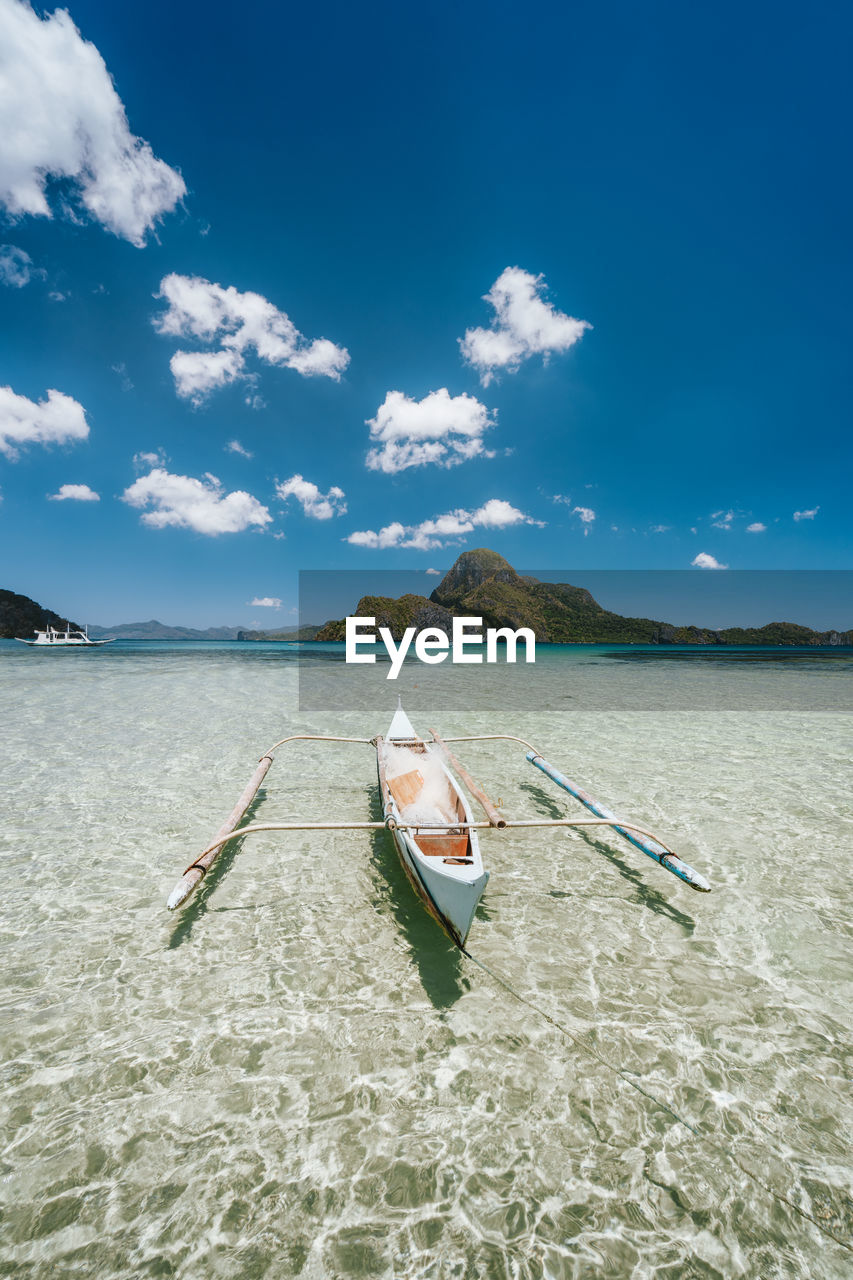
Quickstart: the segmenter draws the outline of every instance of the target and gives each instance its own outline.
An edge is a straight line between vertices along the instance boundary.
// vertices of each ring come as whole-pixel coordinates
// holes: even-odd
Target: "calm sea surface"
[[[406,667],[394,683],[384,667],[347,667],[327,646],[119,643],[97,652],[37,652],[4,642],[0,645],[3,1024],[1,1068],[0,1274],[19,1277],[435,1277],[828,1278],[849,1275],[851,1226],[849,1048],[853,718],[853,656],[839,652],[714,654],[540,648],[535,667]],[[713,882],[712,895],[698,895],[626,843],[588,831],[485,833],[484,858],[492,873],[468,947],[529,1005],[452,947],[414,899],[386,833],[265,833],[231,847],[183,912],[167,914],[164,900],[178,876],[218,829],[266,748],[288,733],[384,733],[399,693],[421,732],[519,734],[615,811],[653,829]],[[377,818],[374,753],[366,746],[283,747],[250,816],[256,821]],[[511,817],[585,814],[507,743],[458,748],[466,764]]]

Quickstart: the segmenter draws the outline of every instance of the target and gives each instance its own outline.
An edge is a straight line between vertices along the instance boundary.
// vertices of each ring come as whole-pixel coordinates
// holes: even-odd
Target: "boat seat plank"
[[[462,858],[466,857],[468,846],[468,836],[466,832],[456,833],[422,834],[415,832],[414,838],[421,852],[428,857]]]
[[[413,770],[387,779],[387,784],[399,809],[403,809],[416,802],[424,786],[424,780],[422,774],[417,770]]]

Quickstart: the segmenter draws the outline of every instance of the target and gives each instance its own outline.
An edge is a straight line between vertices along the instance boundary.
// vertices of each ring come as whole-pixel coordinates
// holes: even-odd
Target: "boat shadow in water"
[[[648,884],[643,874],[644,868],[638,869],[625,861],[611,846],[592,834],[590,830],[581,827],[572,829],[589,847],[605,857],[624,879],[631,883],[640,904],[657,913],[670,919],[681,927],[687,936],[691,936],[695,929],[695,921],[693,917],[675,907],[660,893]],[[554,819],[566,817],[568,812],[557,803],[552,796],[535,783],[523,782],[520,787],[529,795],[540,814]],[[562,896],[559,891],[552,890],[552,895]]]
[[[411,886],[401,865],[390,832],[379,830],[370,832],[370,870],[373,889],[372,905],[380,912],[390,911],[408,945],[426,995],[437,1010],[449,1008],[470,989],[470,983],[464,975],[459,949],[428,914]],[[227,843],[194,894],[181,909],[166,948],[172,951],[189,941],[197,924],[208,911],[237,910],[242,908],[217,908],[209,904],[209,899],[228,872],[243,846],[243,839]],[[370,821],[382,821],[382,811],[378,788],[374,786],[366,790]],[[266,790],[262,787],[241,820],[241,826],[254,822],[257,811],[266,798]],[[474,921],[488,921],[489,913],[481,898]]]
[[[463,973],[460,951],[428,913],[418,898],[402,867],[390,831],[377,830],[370,833],[370,869],[373,888],[372,905],[380,914],[390,912],[398,929],[406,941],[426,995],[437,1010],[448,1009],[470,989],[470,983]],[[378,788],[373,787],[367,793],[370,821],[382,821],[382,812]],[[476,919],[482,919],[482,900],[478,907]]]
[[[172,951],[189,940],[198,921],[210,910],[223,910],[209,907],[208,900],[228,871],[243,846],[243,839],[228,842],[224,847],[195,892],[179,911],[178,918],[166,948]],[[244,826],[254,821],[257,810],[267,797],[266,789],[261,787],[240,821],[240,826]],[[259,904],[253,904],[252,910]]]

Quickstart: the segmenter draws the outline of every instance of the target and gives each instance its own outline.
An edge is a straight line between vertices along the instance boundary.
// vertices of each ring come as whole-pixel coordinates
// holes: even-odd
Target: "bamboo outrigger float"
[[[400,703],[385,736],[370,738],[296,734],[279,741],[262,756],[254,773],[216,837],[187,868],[166,901],[170,911],[182,905],[201,882],[227,843],[256,832],[283,831],[388,830],[392,835],[403,869],[427,909],[460,948],[464,947],[477,906],[490,875],[483,865],[478,832],[487,829],[608,827],[694,889],[706,893],[712,888],[704,877],[680,859],[662,840],[635,823],[617,817],[545,760],[530,743],[512,735],[484,735],[444,738],[430,728],[431,739],[419,738]],[[275,750],[294,741],[318,741],[366,745],[375,748],[383,817],[379,822],[279,822],[238,825],[255,797],[272,764]],[[507,820],[449,749],[448,744],[475,741],[510,741],[527,748],[526,759],[595,815],[591,818]],[[475,821],[460,778],[486,814],[486,821]]]

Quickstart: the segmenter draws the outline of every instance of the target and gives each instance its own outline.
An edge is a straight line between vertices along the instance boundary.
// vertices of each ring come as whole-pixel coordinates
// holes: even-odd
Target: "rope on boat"
[[[614,1065],[588,1042],[515,988],[508,980],[462,946],[458,948],[464,956],[482,970],[517,1001],[531,1009],[579,1048],[587,1053],[658,1108],[684,1127],[696,1138],[719,1156],[727,1157],[758,1187],[773,1199],[786,1206],[799,1216],[813,1225],[826,1237],[853,1254],[853,1245],[820,1222],[817,1218],[766,1182],[743,1163],[731,1148],[723,1146],[716,1138],[682,1116],[666,1102],[645,1088],[625,1070]]]

